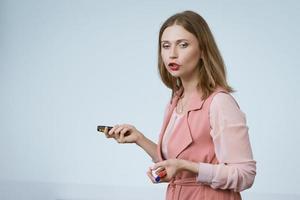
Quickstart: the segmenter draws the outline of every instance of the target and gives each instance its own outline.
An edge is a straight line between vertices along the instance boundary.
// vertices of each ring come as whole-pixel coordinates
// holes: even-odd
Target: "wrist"
[[[179,160],[179,171],[190,171],[190,172],[198,174],[198,163],[186,160]]]
[[[135,143],[140,146],[141,146],[142,143],[145,139],[145,137],[142,133],[138,132],[137,138]]]

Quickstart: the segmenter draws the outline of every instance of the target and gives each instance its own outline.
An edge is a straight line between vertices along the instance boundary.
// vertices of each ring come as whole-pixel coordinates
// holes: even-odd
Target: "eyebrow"
[[[189,40],[187,39],[179,39],[175,41],[178,43],[184,41],[189,42]],[[166,42],[171,42],[167,40],[162,40],[161,43]]]

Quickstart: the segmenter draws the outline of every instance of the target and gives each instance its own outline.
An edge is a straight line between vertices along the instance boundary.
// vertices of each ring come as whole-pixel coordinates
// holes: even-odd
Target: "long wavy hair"
[[[228,92],[233,92],[233,90],[228,84],[226,78],[226,71],[224,62],[215,41],[211,31],[208,25],[204,19],[198,14],[192,11],[185,11],[176,14],[168,18],[162,25],[160,29],[159,35],[158,46],[158,68],[160,76],[162,81],[166,86],[172,90],[172,98],[181,87],[182,89],[182,84],[180,78],[173,77],[167,70],[163,62],[161,54],[161,38],[164,31],[167,27],[174,25],[180,25],[186,30],[194,35],[197,39],[199,43],[199,48],[201,52],[201,57],[198,62],[199,76],[198,89],[202,91],[202,99],[206,99],[209,95],[213,93],[218,86],[224,89]]]

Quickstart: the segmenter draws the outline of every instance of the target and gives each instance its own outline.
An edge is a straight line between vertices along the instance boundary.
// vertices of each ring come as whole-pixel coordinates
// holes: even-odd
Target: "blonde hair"
[[[202,89],[201,90],[203,94],[202,99],[206,99],[209,95],[213,93],[218,86],[224,89],[228,92],[233,92],[233,90],[228,84],[226,78],[226,74],[225,65],[222,58],[213,36],[208,25],[204,19],[198,14],[192,11],[184,11],[176,14],[167,19],[160,28],[158,45],[158,68],[160,76],[162,81],[168,88],[172,89],[172,98],[176,93],[182,86],[180,79],[172,76],[167,70],[163,62],[161,55],[161,38],[164,31],[167,27],[174,25],[180,25],[195,36],[199,43],[199,48],[201,52],[201,57],[198,63],[198,68],[200,72],[199,78],[198,89]]]

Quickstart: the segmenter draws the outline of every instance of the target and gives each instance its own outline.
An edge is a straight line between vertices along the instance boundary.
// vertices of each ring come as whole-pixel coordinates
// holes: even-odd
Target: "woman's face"
[[[163,33],[161,39],[161,54],[163,62],[166,68],[171,75],[175,77],[179,77],[183,79],[190,78],[198,74],[197,65],[200,58],[200,53],[199,44],[197,38],[193,34],[189,32],[179,25],[173,25],[166,28]]]

